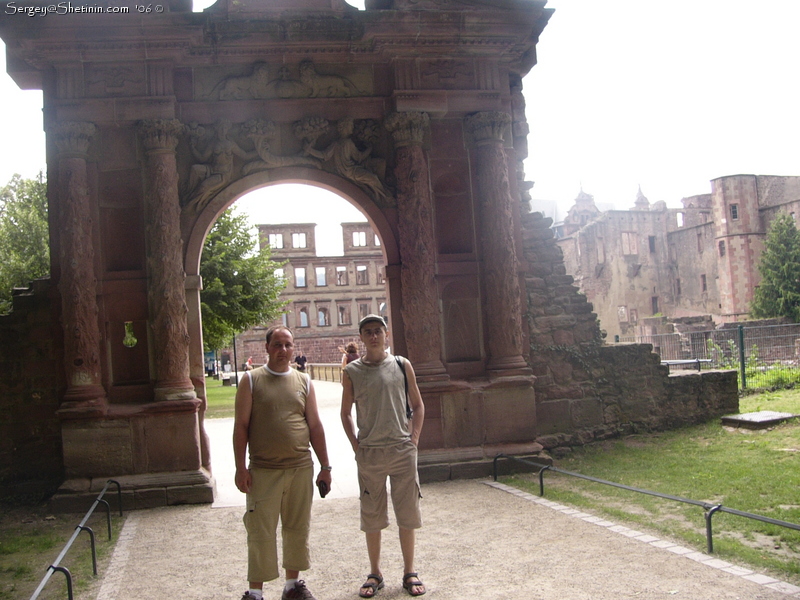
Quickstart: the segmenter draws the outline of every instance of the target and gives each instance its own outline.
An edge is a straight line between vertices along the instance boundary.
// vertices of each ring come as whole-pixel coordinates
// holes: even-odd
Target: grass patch
[[[661,433],[629,436],[576,449],[554,463],[556,467],[629,486],[716,504],[800,525],[800,471],[797,464],[800,447],[800,419],[767,430],[737,430],[723,427],[717,422]],[[619,489],[555,473],[546,473],[545,478],[545,497],[642,529],[702,551],[706,550],[705,523],[702,508]],[[767,571],[784,580],[800,585],[800,531],[718,512],[713,518],[714,554],[732,562],[749,564],[758,571]],[[800,390],[786,390],[741,398],[740,412],[768,410],[800,414]],[[505,480],[509,484],[538,495],[538,476],[519,475]]]
[[[234,416],[234,410],[235,396],[237,388],[232,385],[224,387],[222,379],[216,380],[212,378],[206,378],[207,408],[205,418],[228,418]]]
[[[74,532],[84,515],[71,514],[51,515],[44,504],[33,506],[22,506],[7,502],[0,505],[0,600],[16,600],[30,597],[38,586],[48,568],[56,559]],[[90,544],[88,533],[82,531],[60,564],[69,569],[73,579],[73,590],[77,599],[98,580],[93,576]],[[112,514],[112,541],[108,540],[105,512],[101,510],[95,512],[86,525],[92,528],[95,532],[99,574],[105,568],[115,545],[123,522],[121,518]],[[63,600],[67,595],[66,579],[62,573],[54,573],[39,597],[43,600]]]

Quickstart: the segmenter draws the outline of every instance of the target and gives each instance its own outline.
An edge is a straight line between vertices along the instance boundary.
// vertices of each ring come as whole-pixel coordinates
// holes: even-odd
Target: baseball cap
[[[361,319],[359,322],[359,333],[364,325],[370,322],[377,322],[385,328],[388,328],[385,320],[382,316],[375,314],[369,314]]]

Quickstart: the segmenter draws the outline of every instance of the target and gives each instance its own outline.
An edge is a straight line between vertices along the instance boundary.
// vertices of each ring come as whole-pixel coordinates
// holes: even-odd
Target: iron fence
[[[739,387],[743,390],[786,388],[800,383],[800,323],[763,326],[746,326],[740,325],[707,331],[646,335],[618,338],[618,343],[646,343],[653,345],[653,350],[670,369],[736,369],[739,377]]]

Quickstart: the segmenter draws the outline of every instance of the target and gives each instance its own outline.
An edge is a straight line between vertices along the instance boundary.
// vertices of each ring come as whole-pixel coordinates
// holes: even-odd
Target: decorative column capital
[[[137,131],[147,153],[151,153],[174,152],[181,136],[185,129],[184,125],[177,119],[154,119],[140,121],[137,125]]]
[[[466,117],[465,120],[466,130],[472,144],[477,145],[481,145],[489,143],[503,142],[505,133],[508,127],[511,123],[511,117],[508,113],[497,111],[487,111],[473,114]]]
[[[392,113],[386,118],[385,125],[386,129],[392,134],[396,148],[402,147],[410,145],[422,145],[425,134],[430,125],[430,118],[428,114],[423,112],[401,112],[399,113]]]
[[[90,144],[98,128],[92,122],[81,122],[67,121],[58,124],[53,128],[52,133],[60,158],[86,158]]]

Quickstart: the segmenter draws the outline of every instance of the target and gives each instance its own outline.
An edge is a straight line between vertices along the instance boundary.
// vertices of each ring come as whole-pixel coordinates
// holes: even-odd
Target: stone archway
[[[535,430],[534,378],[527,359],[520,213],[525,206],[520,186],[527,128],[520,107],[519,81],[535,62],[535,45],[551,13],[543,1],[465,0],[453,5],[413,0],[368,0],[365,12],[337,0],[257,0],[251,4],[222,0],[200,15],[178,0],[165,4],[163,13],[83,14],[60,15],[58,19],[0,21],[0,34],[8,45],[9,71],[22,86],[44,89],[54,288],[62,335],[59,415],[67,491],[86,479],[126,476],[137,505],[210,500],[213,486],[202,450],[203,375],[198,266],[202,241],[217,215],[248,189],[276,182],[306,182],[336,190],[359,206],[385,241],[395,347],[413,361],[429,409],[422,447],[439,461],[480,454],[483,444],[530,442]],[[450,325],[471,330],[469,351],[443,352]],[[129,330],[139,342],[132,349],[122,341]]]

